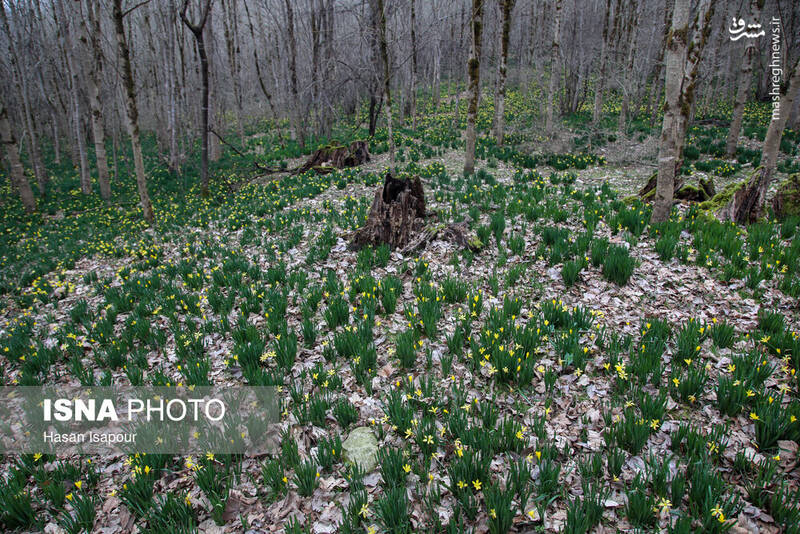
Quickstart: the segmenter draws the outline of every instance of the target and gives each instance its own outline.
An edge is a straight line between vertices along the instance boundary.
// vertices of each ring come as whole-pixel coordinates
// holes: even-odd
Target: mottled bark
[[[758,41],[753,39],[747,39],[746,42],[740,73],[737,83],[737,92],[728,136],[726,144],[726,154],[728,158],[732,158],[735,154],[744,116],[744,108],[750,92],[752,74],[754,59],[757,52],[757,46]],[[751,8],[750,19],[755,20],[759,20],[760,14],[764,4],[765,0],[750,0]]]
[[[291,114],[293,123],[292,127],[297,141],[301,148],[305,148],[305,134],[301,116],[298,82],[297,67],[297,48],[295,35],[294,12],[291,0],[285,0],[285,4],[287,16],[287,25],[289,52],[289,58],[290,88],[292,99],[292,110]]]
[[[554,118],[555,96],[558,86],[560,75],[559,67],[560,57],[561,27],[561,20],[563,0],[554,0],[553,40],[551,46],[551,57],[549,87],[547,97],[545,130],[547,135],[552,135],[554,127],[553,122]]]
[[[417,78],[418,74],[417,53],[416,24],[416,17],[415,0],[411,0],[410,6],[411,44],[412,51],[411,54],[411,73],[409,106],[411,111],[412,121],[412,126],[416,131],[417,125]]]
[[[105,146],[105,134],[102,110],[100,99],[100,85],[103,74],[103,64],[104,60],[100,42],[101,34],[99,18],[92,0],[86,0],[87,16],[92,29],[90,35],[86,22],[83,17],[79,17],[80,40],[92,50],[92,61],[88,62],[87,82],[89,93],[90,112],[98,176],[98,181],[100,188],[101,196],[105,201],[109,201],[111,197],[109,171]]]
[[[698,65],[708,37],[713,7],[709,7],[710,0],[701,0],[694,20],[691,47],[688,42],[689,24],[689,0],[676,0],[673,12],[672,25],[668,39],[666,57],[665,108],[659,147],[658,164],[658,174],[654,206],[651,218],[651,222],[665,222],[669,217],[675,193],[675,177],[681,166],[684,141],[695,96],[695,85]]]
[[[781,90],[780,107],[777,116],[772,119],[768,127],[762,150],[761,166],[754,171],[747,186],[740,189],[735,193],[728,205],[717,213],[717,217],[723,220],[731,220],[742,224],[755,221],[762,216],[767,192],[775,172],[781,139],[794,102],[800,92],[800,59],[798,59],[789,75],[789,83],[783,85]]]
[[[472,41],[470,58],[468,64],[469,87],[470,95],[467,114],[466,143],[464,174],[473,174],[475,165],[476,124],[480,94],[480,75],[481,45],[483,26],[483,0],[472,0],[471,25]]]
[[[201,12],[199,21],[195,24],[188,19],[187,12],[189,0],[184,0],[180,15],[182,20],[194,35],[201,64],[201,81],[202,85],[201,106],[201,167],[200,171],[202,194],[207,197],[209,190],[209,174],[208,170],[209,152],[209,67],[205,44],[205,35],[204,31],[213,0],[205,0]]]
[[[605,83],[609,42],[609,34],[611,22],[612,5],[611,0],[606,0],[606,15],[604,21],[600,59],[598,75],[595,88],[593,112],[593,123],[598,123],[602,112],[603,98]]]
[[[144,219],[152,224],[156,221],[147,189],[147,179],[145,174],[140,137],[137,103],[129,50],[124,30],[123,20],[124,16],[121,4],[122,0],[113,0],[113,14],[118,51],[120,58],[126,106],[128,132],[131,138],[137,186]]]
[[[64,0],[57,0],[56,5],[59,9],[64,31],[63,36],[67,68],[70,80],[70,91],[72,114],[72,125],[75,138],[73,144],[79,164],[81,193],[86,194],[91,194],[91,177],[89,169],[85,135],[83,127],[83,115],[80,94],[80,81],[83,76],[75,59],[81,56],[77,45],[77,41],[73,38],[71,16],[67,16]]]
[[[13,187],[17,190],[21,201],[26,211],[30,213],[36,210],[36,201],[33,195],[32,189],[24,173],[24,169],[19,156],[17,140],[11,128],[7,110],[4,103],[0,100],[0,142],[10,165],[10,179]]]
[[[25,73],[20,68],[18,53],[13,44],[18,38],[18,34],[13,34],[5,10],[5,3],[0,2],[0,20],[7,37],[8,48],[7,52],[10,65],[11,75],[17,95],[22,105],[22,112],[25,125],[25,129],[29,139],[28,146],[28,154],[40,195],[46,195],[46,188],[49,178],[42,161],[37,131],[31,109],[30,96]]]
[[[392,104],[390,85],[391,81],[390,75],[391,69],[387,40],[386,17],[384,7],[384,0],[377,0],[377,5],[379,21],[379,44],[383,68],[383,79],[384,83],[383,96],[387,122],[390,166],[394,167],[395,161],[395,147],[393,135]]]
[[[498,67],[497,92],[495,103],[494,126],[494,134],[498,145],[503,145],[505,124],[504,119],[508,56],[511,24],[511,16],[516,0],[498,0],[501,12],[500,53],[500,59]]]

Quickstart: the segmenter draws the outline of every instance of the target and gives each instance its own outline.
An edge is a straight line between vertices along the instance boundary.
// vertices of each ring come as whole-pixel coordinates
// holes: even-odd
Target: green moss
[[[713,213],[724,207],[738,190],[746,186],[749,180],[743,180],[745,181],[731,183],[726,186],[723,190],[718,193],[711,199],[701,203],[698,206],[701,210]]]
[[[468,245],[474,250],[478,250],[482,249],[484,245],[483,244],[481,240],[478,237],[474,236],[469,240]]]
[[[795,173],[779,185],[775,200],[772,207],[776,208],[776,216],[781,219],[792,216],[800,216],[800,173]]]

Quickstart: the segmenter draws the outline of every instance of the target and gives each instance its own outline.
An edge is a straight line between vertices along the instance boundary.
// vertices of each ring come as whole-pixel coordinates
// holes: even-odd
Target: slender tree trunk
[[[88,62],[89,68],[86,79],[88,84],[91,119],[96,160],[101,197],[108,203],[111,195],[109,176],[109,171],[105,146],[105,135],[99,87],[103,73],[103,56],[100,41],[101,34],[99,14],[94,12],[95,7],[92,0],[88,0],[86,4],[87,14],[93,32],[90,36],[85,20],[80,15],[79,19],[80,40],[93,51],[93,61]]]
[[[795,63],[793,68],[789,75],[788,85],[784,84],[781,93],[778,110],[774,111],[772,119],[768,127],[762,150],[761,166],[753,173],[747,186],[737,191],[727,206],[716,215],[723,220],[732,220],[742,224],[757,220],[763,213],[767,193],[775,171],[782,135],[796,98],[800,93],[800,57]]]
[[[661,101],[662,77],[665,68],[663,64],[664,60],[664,55],[667,44],[667,39],[669,35],[670,22],[672,18],[672,12],[674,5],[673,0],[666,0],[666,5],[664,21],[664,27],[661,45],[658,50],[658,56],[656,62],[654,80],[650,96],[650,128],[654,127],[657,117]]]
[[[258,51],[260,44],[256,39],[254,28],[247,1],[244,3],[250,34],[253,41],[253,54],[256,71],[256,73],[261,91],[266,99],[273,117],[277,119],[277,112],[274,105],[273,96],[266,86],[260,65],[260,61]]]
[[[285,0],[285,4],[287,13],[287,26],[289,49],[289,58],[290,86],[292,97],[292,103],[293,127],[298,143],[301,148],[305,148],[305,135],[301,117],[297,69],[297,55],[295,34],[294,15],[292,4],[292,0]]]
[[[193,23],[187,18],[188,0],[184,0],[181,12],[181,17],[184,23],[194,35],[201,64],[201,81],[202,85],[201,108],[201,184],[203,196],[207,196],[209,192],[209,174],[208,170],[209,152],[209,74],[208,57],[206,53],[204,29],[206,24],[213,0],[205,0],[198,24]]]
[[[495,106],[494,125],[495,129],[494,133],[497,144],[502,146],[504,141],[504,131],[505,125],[504,120],[506,85],[508,57],[511,23],[511,15],[516,0],[499,0],[502,20],[502,27],[500,35],[500,60],[498,68],[498,79],[497,96]]]
[[[384,92],[385,106],[387,121],[390,164],[393,167],[395,163],[395,148],[393,136],[392,117],[392,104],[390,88],[391,82],[390,74],[391,70],[390,60],[388,50],[386,22],[386,17],[384,9],[384,0],[377,0],[377,5],[379,21],[379,43],[383,65]]]
[[[3,147],[10,164],[10,179],[13,187],[17,190],[25,210],[29,213],[36,211],[36,201],[34,197],[32,189],[24,173],[24,169],[19,156],[19,151],[16,138],[13,133],[6,108],[4,102],[0,99],[0,144]]]
[[[640,13],[643,3],[638,3],[634,0],[631,0],[630,4],[631,14],[631,18],[629,19],[628,48],[622,81],[622,101],[620,111],[618,118],[618,130],[621,134],[625,133],[627,122],[628,110],[635,80],[633,82],[634,53],[638,36],[638,32]]]
[[[599,69],[594,96],[593,117],[593,124],[599,121],[602,111],[604,87],[605,81],[609,43],[609,33],[611,21],[611,16],[612,4],[611,0],[606,0],[606,15],[604,21]]]
[[[560,75],[559,70],[559,60],[562,4],[564,0],[554,0],[555,4],[555,9],[553,25],[553,39],[551,47],[551,62],[549,86],[547,101],[545,130],[548,136],[552,135],[554,127],[553,120],[555,101],[555,95],[558,85]]]
[[[72,101],[73,126],[75,138],[74,142],[80,167],[80,177],[81,193],[86,194],[91,194],[91,177],[89,169],[85,135],[79,91],[81,75],[79,71],[79,65],[75,61],[81,55],[76,42],[72,36],[70,16],[67,15],[63,0],[57,0],[57,4],[64,27],[64,44],[67,67],[70,78],[70,93]]]
[[[13,35],[5,10],[5,3],[0,2],[0,21],[7,36],[8,48],[8,56],[13,83],[18,97],[22,105],[22,113],[25,125],[25,129],[29,138],[29,156],[40,195],[44,196],[49,178],[42,162],[37,133],[31,110],[30,98],[25,73],[21,70],[16,48],[12,45],[15,40],[21,40],[18,31]]]
[[[713,7],[709,8],[709,0],[701,0],[698,9],[693,27],[692,47],[688,47],[689,19],[689,0],[676,0],[673,12],[672,26],[668,40],[666,55],[665,109],[658,158],[658,171],[654,206],[651,218],[651,222],[665,222],[669,217],[674,196],[675,179],[682,163],[682,151],[695,94],[695,85],[698,65],[711,25],[710,20],[713,14]]]
[[[124,31],[122,4],[122,0],[113,0],[113,13],[118,50],[121,62],[123,82],[125,91],[128,132],[131,138],[132,149],[134,158],[137,186],[144,219],[152,225],[155,221],[153,210],[147,189],[147,180],[144,167],[140,137],[136,96],[129,50]]]
[[[411,59],[410,104],[412,119],[412,126],[416,131],[417,125],[417,78],[418,74],[417,55],[416,26],[415,0],[411,0],[410,9],[411,7],[411,44],[412,50]]]
[[[464,174],[474,174],[475,162],[476,136],[476,124],[480,95],[480,70],[483,23],[483,0],[472,0],[471,22],[472,38],[471,54],[468,64],[470,99],[468,104],[466,138],[466,149]],[[458,114],[458,108],[455,113]]]
[[[742,62],[740,74],[737,85],[737,92],[733,111],[731,124],[726,144],[726,154],[728,158],[732,158],[735,154],[743,120],[744,112],[744,108],[750,92],[752,74],[754,58],[757,52],[757,41],[753,39],[747,39],[747,41]],[[750,18],[753,20],[759,20],[760,14],[764,4],[764,0],[751,0],[751,13]]]

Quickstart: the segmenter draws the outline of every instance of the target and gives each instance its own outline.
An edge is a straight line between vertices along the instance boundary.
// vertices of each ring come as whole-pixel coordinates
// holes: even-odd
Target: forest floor
[[[172,495],[201,532],[552,532],[628,532],[638,528],[679,532],[781,532],[798,516],[800,413],[797,370],[800,363],[800,230],[771,220],[748,230],[713,222],[689,205],[681,205],[669,224],[649,227],[649,206],[627,201],[655,170],[645,159],[653,142],[621,141],[595,151],[609,163],[559,171],[542,164],[531,170],[494,156],[479,158],[476,175],[463,177],[464,149],[436,148],[409,168],[423,177],[430,224],[466,219],[484,245],[475,255],[439,239],[411,257],[383,249],[349,250],[348,237],[362,224],[389,160],[383,152],[358,169],[247,185],[222,206],[201,205],[170,231],[148,231],[114,245],[129,252],[117,255],[88,254],[35,280],[34,301],[6,298],[0,317],[0,349],[25,350],[4,369],[4,383],[23,383],[32,360],[52,357],[43,379],[82,380],[134,383],[138,367],[147,383],[194,381],[184,371],[188,362],[207,362],[204,379],[215,385],[254,383],[269,374],[283,386],[282,449],[273,457],[238,458],[243,475],[237,479],[223,458],[168,458],[148,483],[156,496]],[[66,458],[78,471],[65,470],[53,457],[5,458],[4,473],[23,472],[31,509],[47,533],[63,532],[64,516],[77,514],[78,506],[46,491],[36,474],[44,472],[72,494],[97,496],[95,533],[157,531],[172,510],[148,499],[142,514],[129,505],[137,467],[150,464],[140,458]],[[334,452],[356,427],[370,427],[383,451],[376,468],[356,473]],[[211,514],[217,494],[199,484],[195,462],[230,484],[218,527]],[[243,363],[247,342],[262,349],[255,375]],[[110,366],[110,338],[128,348],[121,361]],[[747,164],[729,176],[716,178],[717,189],[747,174]],[[197,349],[179,350],[184,334],[201,341]],[[258,336],[243,343],[244,325],[255,326]],[[281,347],[280,335],[298,341],[294,350]],[[7,474],[0,497],[15,487]],[[144,332],[133,327],[137,319],[150,325]],[[425,140],[404,150],[423,152]]]

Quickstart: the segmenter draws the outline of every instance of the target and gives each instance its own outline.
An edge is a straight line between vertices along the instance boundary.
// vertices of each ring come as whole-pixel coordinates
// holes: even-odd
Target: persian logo
[[[732,25],[728,30],[731,35],[730,38],[731,41],[736,41],[743,37],[752,38],[757,38],[766,35],[765,31],[762,29],[762,25],[758,22],[750,24],[745,23],[744,19],[733,17],[732,21]]]

